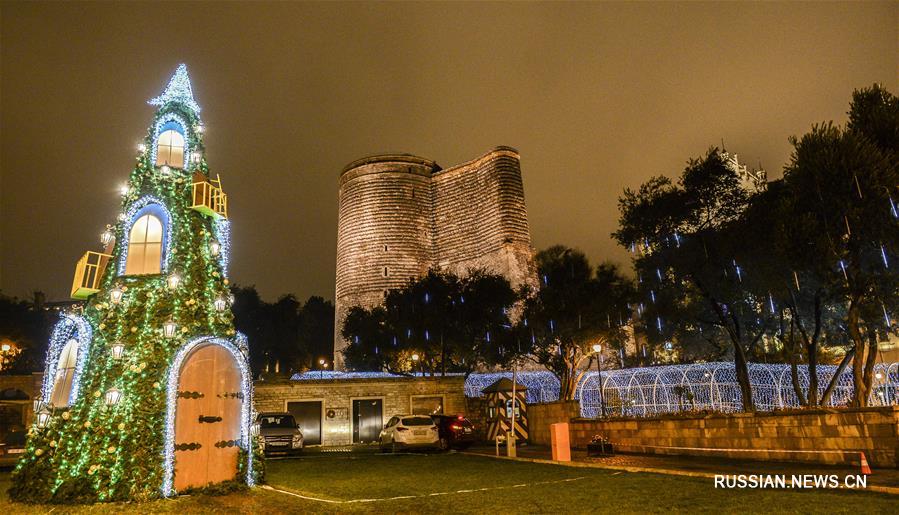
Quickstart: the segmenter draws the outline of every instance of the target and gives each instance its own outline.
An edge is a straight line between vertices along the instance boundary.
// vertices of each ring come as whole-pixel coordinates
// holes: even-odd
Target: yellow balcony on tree
[[[86,299],[91,295],[98,292],[100,288],[100,282],[111,255],[91,251],[87,251],[77,263],[75,273],[71,294],[71,297],[77,299]]]
[[[196,173],[194,177],[192,192],[192,203],[191,208],[200,212],[208,216],[216,217],[227,218],[227,196],[221,188],[221,182],[219,177],[208,182],[202,174]]]

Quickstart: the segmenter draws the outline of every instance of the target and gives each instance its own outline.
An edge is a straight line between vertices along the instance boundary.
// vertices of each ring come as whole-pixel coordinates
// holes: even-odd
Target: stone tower
[[[403,286],[409,279],[423,275],[430,267],[437,267],[462,275],[472,268],[482,268],[506,276],[514,287],[524,284],[537,285],[518,152],[510,147],[497,147],[479,158],[444,170],[433,161],[406,154],[386,154],[363,158],[348,164],[340,174],[335,306],[335,370],[343,369],[342,351],[346,344],[340,333],[344,317],[351,306],[370,307],[381,303],[387,290]]]

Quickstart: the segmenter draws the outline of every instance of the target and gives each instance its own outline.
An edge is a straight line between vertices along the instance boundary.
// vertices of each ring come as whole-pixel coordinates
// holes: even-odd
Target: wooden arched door
[[[199,346],[186,358],[180,372],[175,417],[175,462],[174,485],[176,491],[235,479],[237,472],[243,398],[240,369],[233,355],[226,348],[213,344]]]

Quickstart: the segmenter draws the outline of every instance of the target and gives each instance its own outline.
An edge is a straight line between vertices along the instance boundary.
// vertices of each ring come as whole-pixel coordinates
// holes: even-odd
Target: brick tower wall
[[[342,350],[346,344],[340,333],[345,316],[351,306],[371,307],[381,304],[386,290],[403,286],[409,279],[419,277],[435,266],[463,275],[471,268],[484,268],[507,277],[514,286],[536,283],[518,153],[509,147],[498,147],[478,159],[444,170],[429,160],[405,154],[382,155],[360,159],[347,166],[340,175],[335,306],[335,370],[343,370]]]
[[[434,210],[435,254],[438,266],[463,276],[470,268],[484,268],[507,277],[515,288],[524,282],[532,284],[535,276],[519,158],[517,151],[508,147],[498,147],[480,158],[436,173],[433,178],[434,198]]]

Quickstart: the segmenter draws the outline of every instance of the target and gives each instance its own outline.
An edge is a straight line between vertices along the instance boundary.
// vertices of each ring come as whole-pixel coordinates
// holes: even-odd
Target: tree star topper
[[[187,71],[186,65],[182,63],[178,67],[175,73],[172,77],[163,93],[159,96],[148,101],[148,104],[156,106],[162,106],[170,102],[178,102],[183,104],[193,110],[197,115],[201,111],[200,107],[193,98],[192,90],[189,77]]]

